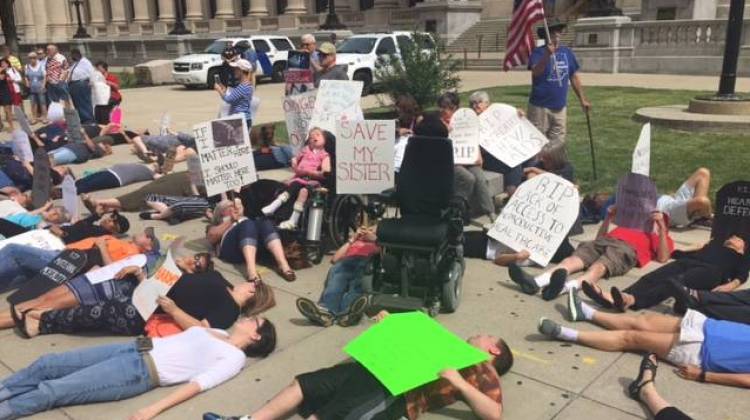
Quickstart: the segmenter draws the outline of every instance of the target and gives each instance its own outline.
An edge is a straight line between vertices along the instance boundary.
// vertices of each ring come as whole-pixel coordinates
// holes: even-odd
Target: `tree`
[[[460,82],[458,74],[458,62],[451,57],[442,54],[443,48],[441,44],[436,45],[431,37],[425,34],[414,33],[412,42],[400,42],[399,46],[401,51],[400,57],[390,57],[381,62],[376,69],[376,75],[383,91],[394,101],[402,94],[411,94],[423,109],[434,105],[438,97],[444,92],[457,89]]]
[[[5,38],[5,42],[14,53],[18,54],[19,49],[18,38],[16,27],[14,12],[14,0],[2,0],[0,3],[0,18],[1,28]]]

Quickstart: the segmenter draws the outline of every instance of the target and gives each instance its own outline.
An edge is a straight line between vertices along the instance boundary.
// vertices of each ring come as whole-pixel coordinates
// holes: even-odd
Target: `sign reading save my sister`
[[[344,120],[338,121],[336,145],[336,194],[376,194],[394,186],[394,166],[395,120],[372,120],[354,121]]]

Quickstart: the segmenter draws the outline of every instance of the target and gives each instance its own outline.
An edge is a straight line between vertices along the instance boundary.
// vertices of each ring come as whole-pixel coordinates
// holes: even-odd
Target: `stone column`
[[[398,5],[398,0],[375,0],[374,3],[373,8],[375,9],[398,8],[399,4]]]
[[[159,20],[163,22],[175,22],[175,17],[174,0],[158,0],[159,10]]]
[[[230,19],[236,17],[234,6],[234,2],[231,0],[216,0],[216,10],[215,19]]]
[[[34,20],[34,28],[36,36],[35,37],[38,41],[42,41],[48,39],[47,28],[47,23],[46,0],[28,0],[31,4],[33,12]]]
[[[250,8],[248,12],[248,16],[268,16],[268,11],[266,3],[266,0],[250,0]]]
[[[126,17],[125,7],[124,0],[111,0],[110,4],[111,8],[112,24],[123,24],[127,22]]]
[[[68,4],[63,4],[61,9],[61,2],[54,0],[46,0],[46,13],[48,21],[48,27],[46,33],[42,38],[63,39],[67,39],[67,29],[70,23],[70,17],[68,7],[67,9]]]
[[[139,1],[133,1],[134,15],[134,22],[141,23],[146,23],[151,21],[152,17],[150,12],[149,5],[147,0],[143,0]]]
[[[18,26],[19,32],[22,32],[26,41],[34,37],[35,34],[30,33],[34,23],[34,15],[32,5],[30,1],[23,1],[14,3],[16,21],[18,22]]]
[[[302,14],[306,14],[307,12],[304,0],[288,0],[287,6],[283,14],[297,15]]]
[[[88,0],[89,7],[90,23],[92,25],[102,25],[106,23],[105,19],[104,8],[102,2],[106,0]]]
[[[187,0],[186,4],[185,19],[188,20],[203,20],[204,18],[202,7],[201,0]]]

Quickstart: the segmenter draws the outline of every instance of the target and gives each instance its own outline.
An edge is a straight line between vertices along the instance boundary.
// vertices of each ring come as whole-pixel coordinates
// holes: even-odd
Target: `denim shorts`
[[[242,250],[245,246],[257,247],[259,241],[265,245],[274,240],[279,239],[279,236],[271,222],[267,219],[245,219],[231,227],[224,237],[221,243],[218,254],[219,258],[223,261],[235,264],[239,264],[245,262]]]

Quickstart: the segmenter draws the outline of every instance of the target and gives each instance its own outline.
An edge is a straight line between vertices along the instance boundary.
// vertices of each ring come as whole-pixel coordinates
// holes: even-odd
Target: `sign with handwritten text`
[[[257,180],[256,172],[247,127],[243,116],[239,114],[199,124],[193,127],[203,180],[206,190],[207,196],[212,196],[247,185]]]
[[[722,186],[716,195],[715,217],[712,226],[711,237],[716,240],[723,241],[733,235],[737,235],[748,241],[750,237],[750,182],[746,181],[735,181]]]
[[[376,194],[394,186],[394,168],[395,120],[364,120],[362,121],[339,121],[336,132],[337,136],[336,147],[336,193],[341,194]]]
[[[479,118],[473,110],[468,108],[460,108],[453,114],[450,124],[451,129],[449,137],[452,140],[454,152],[454,163],[458,165],[476,164],[479,157],[479,151],[480,123]]]
[[[489,153],[510,167],[514,167],[535,156],[549,140],[527,119],[518,115],[518,111],[515,107],[504,104],[492,104],[479,116],[480,124],[480,145]]]
[[[177,266],[172,255],[171,248],[167,253],[166,257],[163,263],[156,271],[154,275],[141,282],[135,289],[132,297],[132,301],[142,318],[147,321],[157,308],[157,298],[166,295],[174,284],[178,281],[182,274],[180,270]]]
[[[307,138],[309,125],[315,104],[317,91],[309,91],[304,93],[285,97],[283,102],[289,145],[294,149],[295,153],[303,147]]]
[[[615,224],[622,227],[636,229],[646,232],[652,232],[653,228],[653,223],[651,214],[656,210],[656,205],[658,197],[656,187],[652,180],[645,175],[633,173],[629,173],[620,179],[618,186],[615,205],[616,207]]]
[[[632,168],[630,172],[646,176],[650,176],[650,165],[651,143],[651,124],[646,122],[643,126],[636,146],[632,156]]]
[[[320,84],[312,115],[312,120],[310,121],[309,128],[317,127],[332,133],[336,132],[338,121],[359,121],[364,119],[362,110],[360,106],[360,99],[364,82],[358,81],[322,80]]]

